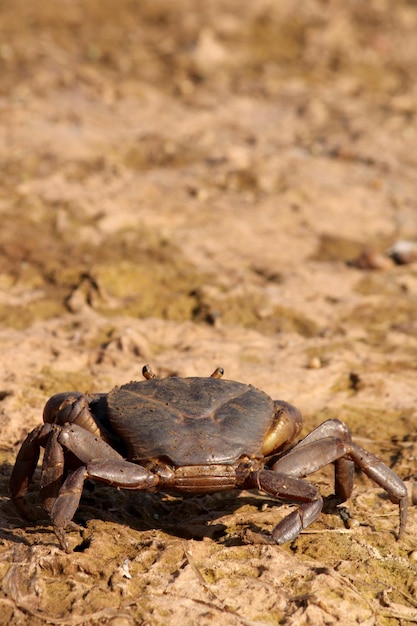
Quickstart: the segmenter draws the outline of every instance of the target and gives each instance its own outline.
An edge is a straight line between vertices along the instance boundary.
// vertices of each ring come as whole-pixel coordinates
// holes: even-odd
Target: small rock
[[[399,265],[409,264],[417,261],[417,243],[412,241],[401,240],[397,242],[387,250],[387,255],[392,258],[395,263]]]
[[[311,369],[320,369],[322,366],[322,361],[319,356],[314,356],[309,360],[308,364],[308,368]]]

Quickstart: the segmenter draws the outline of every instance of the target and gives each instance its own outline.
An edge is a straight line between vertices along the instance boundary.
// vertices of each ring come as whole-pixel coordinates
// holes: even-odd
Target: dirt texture
[[[75,519],[82,531],[68,531],[73,553],[61,551],[45,514],[37,526],[21,520],[8,498],[8,481],[18,448],[28,432],[41,422],[43,405],[52,393],[70,390],[100,392],[140,377],[146,362],[160,375],[205,376],[221,365],[226,378],[248,383],[297,406],[305,418],[304,435],[327,418],[339,417],[350,426],[356,442],[375,453],[412,485],[417,473],[417,263],[395,264],[386,251],[399,240],[417,241],[417,5],[408,0],[314,0],[300,4],[269,0],[142,0],[46,0],[31,2],[5,0],[0,3],[0,341],[2,360],[0,391],[0,625],[152,626],[186,624],[235,626],[361,624],[368,626],[402,626],[417,622],[417,513],[411,506],[406,535],[397,543],[398,509],[377,485],[357,472],[353,496],[344,506],[325,514],[289,545],[271,545],[264,538],[288,509],[257,492],[227,493],[184,498],[118,491],[108,486],[87,485]],[[332,469],[328,468],[310,478],[326,495],[332,492]],[[40,477],[37,469],[30,496],[35,509]]]

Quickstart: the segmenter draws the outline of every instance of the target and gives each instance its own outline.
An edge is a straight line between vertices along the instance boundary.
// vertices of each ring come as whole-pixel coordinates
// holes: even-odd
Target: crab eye
[[[145,364],[142,369],[142,373],[145,379],[149,380],[152,379],[156,378],[156,376],[149,365],[150,364]]]
[[[224,374],[224,369],[221,367],[217,367],[211,375],[210,377],[220,379]]]

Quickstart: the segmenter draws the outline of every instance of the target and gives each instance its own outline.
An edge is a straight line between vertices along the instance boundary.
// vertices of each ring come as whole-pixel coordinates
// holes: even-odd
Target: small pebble
[[[395,263],[399,265],[409,264],[417,261],[417,243],[412,241],[404,240],[400,240],[395,243],[392,247],[387,250],[387,255],[394,260]]]
[[[130,579],[132,578],[129,568],[130,562],[128,558],[126,558],[125,560],[124,558],[123,564],[121,568],[122,574],[125,578]]]
[[[314,356],[309,360],[308,364],[308,368],[311,369],[320,369],[322,366],[322,362],[319,356]]]
[[[360,521],[354,518],[350,518],[346,521],[346,525],[349,529],[353,529],[356,528],[360,526]]]

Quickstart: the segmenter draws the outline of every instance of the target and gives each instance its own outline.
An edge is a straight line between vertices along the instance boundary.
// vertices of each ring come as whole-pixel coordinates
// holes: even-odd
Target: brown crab
[[[23,517],[31,517],[24,498],[36,467],[41,447],[45,447],[40,488],[42,506],[49,514],[61,547],[69,551],[65,529],[70,525],[78,506],[85,480],[101,481],[122,489],[190,493],[202,493],[234,489],[256,489],[297,506],[272,531],[272,539],[279,544],[292,540],[318,517],[322,509],[323,500],[317,488],[302,478],[333,462],[335,469],[334,502],[341,503],[348,499],[352,492],[355,465],[386,491],[392,502],[399,504],[400,520],[398,538],[404,532],[407,514],[407,490],[402,480],[377,457],[354,443],[346,424],[336,419],[326,421],[293,446],[293,441],[301,432],[302,420],[299,410],[286,402],[273,400],[266,394],[250,385],[221,379],[223,371],[220,367],[209,377],[173,378],[157,379],[146,365],[143,370],[146,381],[128,383],[109,392],[89,395],[73,392],[57,394],[49,399],[44,410],[44,422],[29,434],[21,446],[10,479],[10,496]]]

